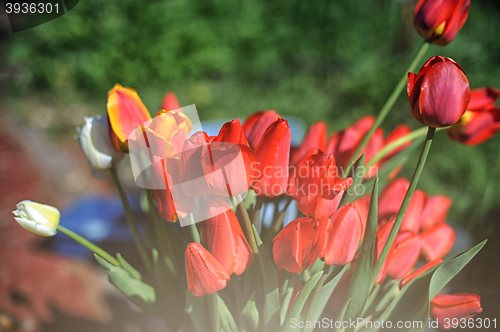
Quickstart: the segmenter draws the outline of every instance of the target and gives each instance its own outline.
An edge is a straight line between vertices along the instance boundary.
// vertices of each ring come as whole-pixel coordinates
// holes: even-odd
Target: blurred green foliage
[[[364,114],[376,114],[422,41],[412,27],[412,15],[416,0],[350,0],[332,1],[276,0],[232,1],[226,0],[114,1],[82,0],[69,14],[41,26],[12,35],[7,51],[7,60],[14,73],[10,84],[3,96],[8,105],[28,117],[39,111],[38,100],[70,107],[74,103],[90,104],[95,112],[104,112],[107,91],[116,83],[135,88],[153,114],[159,107],[162,95],[169,90],[177,93],[182,104],[196,103],[201,119],[244,117],[257,109],[276,109],[280,114],[300,116],[309,124],[319,120],[326,121],[331,131],[345,127]],[[498,152],[499,136],[478,147],[469,148],[449,141],[441,132],[436,139],[420,187],[430,193],[441,193],[453,198],[455,203],[450,213],[450,219],[473,225],[483,221],[496,220],[500,212],[500,156]],[[469,19],[453,43],[444,48],[432,46],[425,58],[438,54],[454,58],[465,69],[473,88],[488,85],[500,87],[499,1],[473,1]],[[419,125],[412,116],[404,93],[384,126],[387,131],[403,121],[416,129]],[[402,173],[410,177],[413,168],[408,166]]]

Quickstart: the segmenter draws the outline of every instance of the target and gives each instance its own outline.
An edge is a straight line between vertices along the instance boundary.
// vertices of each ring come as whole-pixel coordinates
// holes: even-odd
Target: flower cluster
[[[483,246],[484,242],[460,254],[447,258],[455,240],[455,230],[445,221],[452,199],[438,194],[430,195],[416,188],[437,128],[446,128],[447,137],[466,145],[475,145],[490,139],[500,128],[500,109],[494,106],[500,91],[489,87],[471,90],[464,69],[451,58],[433,56],[415,73],[410,65],[406,87],[411,111],[417,121],[427,126],[413,131],[405,124],[398,125],[385,137],[380,125],[406,83],[403,78],[377,117],[364,116],[347,127],[329,134],[323,120],[311,126],[298,146],[291,146],[292,133],[286,119],[273,110],[258,111],[241,122],[237,118],[223,124],[216,136],[210,136],[200,128],[193,114],[181,106],[174,93],[166,93],[160,110],[153,119],[135,90],[117,85],[108,92],[107,116],[88,118],[78,132],[78,139],[93,174],[99,180],[111,175],[117,186],[135,242],[144,262],[145,278],[120,255],[116,258],[59,224],[59,211],[53,207],[28,201],[19,203],[14,215],[21,226],[41,236],[52,236],[59,230],[94,252],[116,286],[143,308],[159,315],[172,330],[195,330],[206,325],[198,319],[209,318],[212,331],[236,331],[287,330],[285,321],[303,316],[313,321],[328,308],[345,320],[363,316],[382,321],[396,312],[396,308],[411,308],[417,319],[426,322],[428,313],[443,322],[445,318],[469,319],[482,311],[479,296],[472,294],[439,294],[445,285]],[[467,19],[469,0],[420,0],[415,10],[414,23],[418,33],[431,43],[444,46],[452,41]],[[129,152],[136,183],[144,189],[150,221],[148,236],[143,237],[139,231],[114,166]],[[404,177],[396,178],[413,146],[422,142],[427,134],[411,182]],[[359,186],[371,188],[371,194],[356,190]],[[414,309],[414,301],[424,307]],[[432,278],[438,270],[439,278]]]

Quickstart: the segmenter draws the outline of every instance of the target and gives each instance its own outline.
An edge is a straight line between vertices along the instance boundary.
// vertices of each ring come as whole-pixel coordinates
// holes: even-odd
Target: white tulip
[[[77,128],[78,137],[77,138],[89,164],[93,177],[100,180],[107,178],[110,174],[109,170],[112,166],[113,163],[118,161],[122,158],[124,154],[114,149],[111,144],[109,132],[109,126],[107,117],[98,116],[94,117],[84,117],[85,124],[81,127]]]
[[[16,221],[25,229],[37,235],[45,237],[55,236],[60,219],[60,213],[58,209],[52,206],[47,205],[30,201],[31,200],[24,200],[17,204],[17,210],[13,211]]]

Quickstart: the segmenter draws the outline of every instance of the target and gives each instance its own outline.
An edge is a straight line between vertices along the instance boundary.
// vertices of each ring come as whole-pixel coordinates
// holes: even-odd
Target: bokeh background
[[[6,17],[1,16],[0,67],[0,121],[4,137],[0,143],[0,164],[7,165],[11,154],[21,154],[27,169],[20,169],[14,164],[3,167],[2,179],[9,179],[15,170],[21,180],[38,173],[42,183],[36,194],[65,206],[91,190],[109,195],[114,191],[105,183],[92,183],[77,144],[73,139],[76,125],[81,125],[83,116],[105,113],[106,93],[116,83],[135,88],[152,114],[159,110],[162,96],[167,91],[175,91],[182,105],[196,104],[201,120],[208,120],[244,117],[259,109],[275,109],[279,114],[299,117],[309,125],[321,119],[327,123],[330,132],[343,128],[365,114],[376,115],[422,41],[411,24],[416,0],[340,0],[336,1],[258,0],[244,2],[225,0],[113,1],[83,0],[68,14],[35,28],[12,34]],[[443,133],[438,133],[418,187],[431,194],[438,193],[451,197],[454,202],[447,219],[468,233],[473,244],[484,238],[491,239],[483,251],[459,276],[453,285],[455,292],[476,292],[483,296],[486,317],[495,318],[500,293],[498,256],[500,252],[500,135],[479,146],[468,147],[449,141]],[[436,54],[452,57],[463,67],[473,88],[489,85],[500,89],[500,2],[496,0],[472,0],[469,19],[454,41],[446,47],[431,46],[423,61]],[[415,129],[421,125],[412,117],[405,92],[382,127],[388,131],[402,122]],[[26,185],[19,199],[14,185],[0,192],[3,209],[10,211],[17,200],[31,197],[34,187]],[[415,159],[402,171],[402,175],[411,176]]]

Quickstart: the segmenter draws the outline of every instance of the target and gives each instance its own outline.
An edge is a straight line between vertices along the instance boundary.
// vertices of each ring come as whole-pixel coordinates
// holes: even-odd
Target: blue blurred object
[[[61,211],[61,224],[92,242],[100,246],[105,242],[110,242],[127,244],[133,242],[133,237],[126,223],[123,219],[124,215],[123,208],[120,199],[117,197],[85,196],[75,202],[67,208]],[[58,253],[75,256],[86,257],[91,257],[92,253],[84,247],[62,234],[58,232],[54,239],[54,248]],[[129,195],[129,201],[134,212],[140,212],[139,199],[139,195]],[[146,225],[138,225],[140,229],[144,229]],[[145,218],[136,218],[138,222]]]

